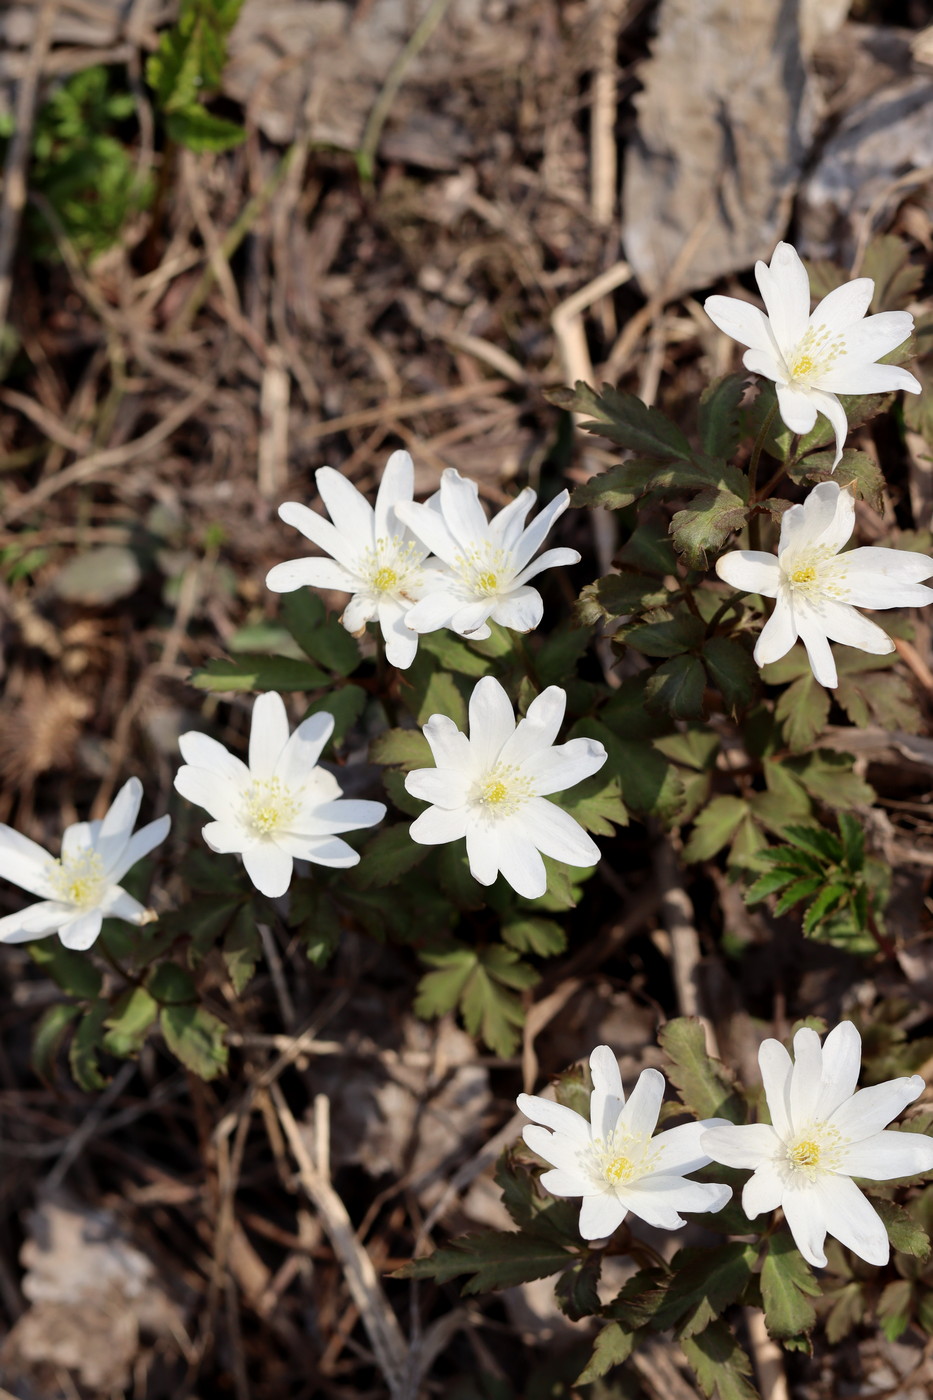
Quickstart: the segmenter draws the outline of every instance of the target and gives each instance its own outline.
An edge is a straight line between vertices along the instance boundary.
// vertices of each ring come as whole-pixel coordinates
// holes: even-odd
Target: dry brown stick
[[[298,1126],[278,1085],[271,1084],[270,1093],[293,1156],[298,1166],[299,1181],[315,1207],[340,1263],[351,1295],[360,1313],[367,1334],[393,1400],[403,1400],[410,1394],[407,1380],[408,1348],[397,1318],[389,1305],[369,1255],[356,1238],[352,1223],[341,1198],[313,1161]]]
[[[478,398],[495,396],[510,388],[510,380],[497,378],[416,397],[386,402],[373,408],[362,410],[318,423],[302,431],[300,441],[302,445],[314,440],[344,432],[352,428],[372,426],[388,418],[398,419],[459,405]]]
[[[90,444],[88,437],[74,432],[51,412],[35,400],[26,395],[3,387],[0,391],[0,402],[21,413],[42,430],[44,435],[52,441],[73,452],[86,453]]]
[[[12,267],[27,190],[26,176],[38,95],[38,86],[51,41],[54,23],[60,0],[45,0],[37,20],[32,46],[19,84],[14,115],[14,132],[8,152],[0,198],[0,327],[6,324],[12,287]]]
[[[657,841],[654,854],[655,873],[661,896],[660,913],[670,939],[674,980],[679,1010],[682,1015],[701,1017],[706,1035],[707,1049],[710,1054],[718,1055],[713,1027],[703,1014],[697,982],[697,973],[701,959],[699,935],[695,926],[692,902],[683,884],[678,855],[669,837],[662,834]]]
[[[590,129],[591,185],[591,208],[594,222],[603,229],[610,225],[615,211],[617,184],[617,156],[615,129],[618,111],[616,50],[619,25],[625,0],[592,0],[597,12],[595,22],[595,48]]]
[[[121,446],[102,450],[78,461],[41,483],[14,503],[0,518],[0,525],[10,524],[67,487],[83,482],[112,469],[124,466],[170,437],[216,390],[216,378],[212,377],[196,389],[170,412],[163,420],[141,436]]]
[[[763,1312],[756,1308],[745,1308],[745,1318],[751,1353],[762,1397],[766,1400],[789,1400],[789,1391],[784,1369],[782,1348],[768,1334]]]

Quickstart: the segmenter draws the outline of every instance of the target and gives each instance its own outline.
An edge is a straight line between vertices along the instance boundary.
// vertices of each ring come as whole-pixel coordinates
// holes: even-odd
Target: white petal
[[[279,897],[287,891],[291,880],[293,864],[291,856],[268,840],[249,848],[242,853],[243,864],[251,881],[260,892],[270,898]]]
[[[840,1154],[838,1170],[846,1175],[881,1181],[933,1171],[933,1139],[918,1133],[908,1132],[884,1131],[848,1146]]]
[[[516,1101],[519,1111],[534,1122],[563,1136],[582,1146],[588,1146],[591,1141],[590,1126],[582,1115],[567,1107],[545,1097],[523,1093],[518,1095]],[[538,1148],[529,1143],[536,1152]],[[555,1160],[548,1156],[545,1160]],[[567,1165],[564,1161],[559,1165]]]
[[[360,862],[360,854],[338,836],[314,838],[284,833],[276,838],[282,850],[292,857],[329,867],[342,869],[354,866]]]
[[[828,1120],[830,1125],[839,1131],[842,1138],[854,1143],[876,1134],[901,1113],[903,1109],[923,1092],[925,1082],[919,1075],[895,1079],[860,1090],[840,1105]]]
[[[527,1145],[548,1164],[565,1173],[586,1182],[585,1168],[580,1164],[586,1160],[578,1142],[562,1133],[549,1131],[546,1127],[528,1123],[523,1129],[523,1138]],[[576,1194],[586,1194],[592,1190],[592,1180],[586,1187]]]
[[[135,925],[140,925],[147,921],[148,912],[145,906],[119,886],[113,886],[108,891],[101,903],[100,908],[104,917],[118,918]]]
[[[853,362],[863,363],[877,360],[903,343],[913,333],[913,315],[904,311],[890,311],[869,316],[846,329],[845,337],[845,357]]]
[[[58,931],[61,926],[74,915],[74,909],[57,901],[42,901],[19,911],[0,918],[0,944],[15,944],[47,936]]]
[[[356,541],[360,549],[371,547],[375,539],[375,519],[373,510],[366,499],[348,479],[339,472],[329,467],[322,467],[315,472],[315,480],[319,494],[336,528],[346,539]]]
[[[386,812],[385,803],[367,800],[342,798],[323,804],[313,809],[308,825],[304,825],[300,815],[289,823],[289,834],[300,839],[308,837],[317,838],[321,836],[369,828],[382,820]]]
[[[572,866],[585,868],[597,864],[601,857],[600,849],[582,826],[569,814],[546,799],[534,797],[522,805],[520,816],[522,834],[543,854]]]
[[[652,1139],[650,1151],[660,1153],[657,1171],[666,1175],[674,1174],[685,1175],[705,1166],[711,1159],[701,1147],[701,1140],[705,1132],[720,1126],[730,1126],[726,1120],[710,1119],[697,1122],[689,1122],[661,1132]]]
[[[656,1127],[666,1086],[664,1075],[656,1069],[650,1068],[642,1071],[623,1108],[616,1127],[635,1137],[650,1138]]]
[[[215,853],[222,854],[241,853],[247,845],[251,844],[251,839],[239,825],[221,819],[207,824],[202,829],[202,836],[209,848]]]
[[[731,1196],[731,1188],[721,1184],[709,1184],[692,1181],[680,1176],[656,1175],[652,1174],[620,1188],[618,1194],[630,1210],[647,1223],[661,1229],[676,1229],[685,1223],[679,1215],[679,1211],[706,1212],[720,1210]]]
[[[560,1169],[553,1169],[542,1173],[539,1179],[541,1186],[550,1193],[558,1197],[569,1198],[584,1196],[593,1189],[592,1181],[568,1171]]]
[[[769,267],[760,261],[756,263],[755,274],[767,310],[772,332],[781,351],[785,354],[796,346],[806,328],[810,313],[810,288],[806,270],[793,245],[780,241],[775,248]]]
[[[0,876],[28,892],[43,896],[52,892],[48,873],[52,865],[52,857],[39,845],[7,825],[0,825]]]
[[[239,807],[242,796],[243,788],[213,771],[189,765],[183,765],[176,773],[174,783],[175,790],[190,802],[205,809],[214,819],[223,820]]]
[[[334,716],[326,711],[319,711],[301,722],[276,755],[271,776],[293,788],[303,787],[310,782],[317,767],[320,756],[333,731],[334,725]]]
[[[597,1240],[611,1236],[623,1221],[627,1213],[627,1207],[614,1197],[607,1194],[587,1196],[582,1201],[579,1225],[580,1235],[587,1240]]]
[[[921,392],[922,387],[916,377],[902,367],[888,364],[854,364],[844,361],[813,381],[813,388],[837,394],[851,395],[883,393],[905,390],[909,392]]]
[[[792,1133],[790,1109],[790,1089],[793,1064],[789,1053],[782,1043],[769,1037],[760,1045],[758,1058],[769,1111],[774,1130],[782,1140],[787,1140]]]
[[[286,593],[305,586],[353,593],[359,585],[359,577],[335,560],[321,558],[301,558],[283,562],[273,567],[266,575],[265,583],[270,590],[279,593]]]
[[[828,418],[834,430],[835,438],[835,454],[832,470],[834,470],[841,458],[848,432],[848,421],[845,411],[837,397],[833,394],[815,388],[811,390],[812,401],[820,412]]]
[[[893,640],[882,628],[847,604],[830,599],[821,599],[818,611],[814,609],[815,622],[830,640],[874,654],[889,654],[895,650]]]
[[[447,810],[437,807],[431,807],[416,818],[409,829],[410,838],[419,844],[430,845],[443,844],[460,839],[467,834],[468,813],[466,808]],[[471,860],[471,872],[481,883],[490,884],[494,882],[497,872],[494,872],[490,880],[484,880],[476,873]]]
[[[179,748],[186,763],[224,778],[238,790],[249,784],[251,775],[246,765],[216,740],[198,731],[188,731],[179,737]]]
[[[454,614],[462,605],[462,601],[448,584],[438,587],[423,598],[405,613],[405,624],[419,635],[429,633],[448,626]]]
[[[263,782],[271,780],[275,774],[277,763],[289,740],[289,725],[284,703],[278,692],[270,691],[257,697],[254,703],[251,720],[249,747],[249,764],[251,779]]]
[[[486,622],[495,610],[496,602],[492,597],[484,597],[472,600],[458,606],[450,620],[449,625],[452,630],[465,637],[477,636],[481,633],[487,634]]]
[[[742,1206],[750,1220],[765,1212],[771,1212],[781,1204],[784,1191],[783,1178],[774,1164],[770,1162],[763,1162],[745,1184],[742,1194]]]
[[[446,768],[414,770],[405,776],[405,788],[412,796],[447,810],[465,808],[471,784],[469,779],[463,771]]]
[[[851,1021],[841,1021],[825,1038],[822,1048],[822,1084],[814,1112],[815,1117],[819,1122],[828,1119],[835,1110],[855,1092],[861,1065],[861,1038],[857,1029]]]
[[[431,716],[424,727],[424,734],[428,741],[436,764],[438,768],[458,769],[472,775],[473,771],[472,751],[468,737],[460,730],[449,716],[441,714]]]
[[[769,353],[773,356],[779,352],[767,318],[759,308],[737,298],[715,295],[705,299],[703,306],[708,316],[719,329],[740,343],[752,349]]]
[[[443,519],[450,533],[462,549],[468,550],[487,538],[489,531],[487,519],[479,500],[478,487],[474,481],[463,477],[455,468],[448,468],[442,473],[440,487],[440,502]]]
[[[499,625],[521,633],[532,631],[540,624],[543,616],[543,601],[540,593],[535,589],[525,585],[521,585],[506,596],[497,599],[489,616]]]
[[[281,519],[294,527],[326,553],[334,558],[352,574],[356,571],[360,543],[364,545],[371,543],[371,531],[362,542],[353,541],[352,536],[346,535],[317,512],[302,504],[295,502],[287,502],[280,505],[278,513]]]
[[[766,597],[776,597],[780,586],[780,571],[777,559],[773,555],[760,551],[737,550],[719,557],[715,565],[718,576],[733,587],[741,591],[761,594]]]
[[[498,848],[498,868],[505,879],[522,898],[535,899],[545,895],[547,888],[547,876],[543,861],[536,847],[525,832],[521,821],[517,819],[512,821],[500,821],[494,833],[490,833]],[[472,852],[475,845],[475,838],[471,843],[471,830],[467,831],[467,848],[472,867]]]
[[[801,508],[801,514],[790,521],[786,539],[783,530],[779,552],[782,556],[790,549],[797,547],[810,549],[820,547],[834,553],[842,549],[849,539],[855,527],[854,499],[850,491],[843,489],[834,481],[821,482],[811,490]],[[785,513],[784,521],[793,513],[793,509]]]
[[[593,1136],[597,1138],[606,1138],[614,1129],[625,1101],[625,1096],[617,1059],[609,1046],[603,1045],[592,1050],[589,1061],[594,1088],[590,1097],[590,1119]]]
[[[109,872],[115,865],[129,841],[139,810],[143,793],[142,785],[137,777],[129,779],[119,791],[101,823],[94,843],[105,870]]]
[[[59,930],[59,936],[64,947],[73,951],[84,951],[91,947],[99,935],[102,927],[103,914],[100,908],[94,908],[80,914],[64,924]]]
[[[778,384],[776,389],[781,419],[794,434],[806,434],[815,425],[817,409],[813,396],[794,386]]]
[[[524,577],[530,577],[526,567],[538,550],[556,521],[568,508],[570,500],[569,491],[563,490],[540,512],[524,531],[516,545],[513,554],[513,565],[519,577],[516,581],[524,581]],[[526,570],[526,574],[522,577],[521,570]]]
[[[833,335],[846,331],[863,318],[870,304],[874,289],[874,281],[869,278],[858,278],[843,284],[829,292],[817,305],[810,318],[810,326],[814,328],[824,327]]]
[[[378,616],[386,650],[386,657],[389,663],[401,670],[407,669],[412,663],[417,651],[419,634],[408,627],[405,618],[409,609],[409,605],[383,599],[378,606]]]
[[[63,861],[70,861],[76,859],[83,853],[90,851],[93,847],[101,825],[101,821],[75,823],[65,829],[62,839],[61,854]]]
[[[827,1230],[824,1204],[817,1184],[802,1177],[800,1182],[792,1180],[785,1187],[781,1202],[786,1220],[798,1250],[809,1263],[816,1267],[825,1267],[827,1263],[823,1247]],[[833,1178],[833,1182],[847,1180],[844,1178]]]
[[[498,839],[498,833],[484,823],[473,820],[468,809],[464,809],[463,818],[466,828],[466,843],[469,867],[474,879],[484,886],[491,886],[497,878],[500,867],[501,844]]]
[[[533,559],[514,577],[512,587],[518,587],[524,585],[532,578],[549,568],[562,567],[567,567],[580,561],[581,556],[578,550],[566,547],[560,547],[547,550]]]
[[[834,689],[838,683],[837,671],[829,643],[822,629],[813,622],[812,616],[806,615],[800,610],[797,623],[799,636],[805,645],[811,670],[818,683],[829,689]]]
[[[782,658],[796,642],[798,636],[793,605],[789,589],[782,595],[777,597],[773,611],[760,632],[753,654],[756,664],[762,666]]]
[[[748,349],[743,356],[743,365],[748,371],[765,377],[771,380],[785,382],[787,375],[786,368],[782,360],[774,350]]]
[[[871,1264],[881,1266],[887,1263],[890,1255],[890,1244],[884,1224],[868,1200],[849,1178],[825,1175],[815,1183],[826,1229],[830,1234],[862,1259]],[[784,1207],[786,1215],[787,1204],[785,1199]]]
[[[774,1128],[765,1124],[733,1125],[705,1130],[700,1139],[701,1148],[714,1161],[726,1166],[756,1169],[764,1163],[772,1160],[782,1149],[782,1143]]]
[[[171,826],[171,816],[165,815],[143,827],[130,838],[113,868],[108,872],[111,879],[118,883],[126,872],[165,840]]]
[[[863,547],[841,554],[836,562],[837,571],[845,579],[846,601],[854,605],[880,609],[894,607],[924,606],[933,600],[933,590],[924,586],[920,580],[933,576],[933,560],[921,553],[878,547]]]
[[[460,548],[442,516],[428,505],[401,500],[394,506],[396,516],[426,548],[447,564],[454,567]],[[425,627],[417,630],[433,630]]]
[[[357,636],[362,634],[368,622],[375,620],[378,614],[379,605],[376,598],[369,592],[357,592],[349,600],[340,617],[341,626],[352,635]]]
[[[536,796],[564,791],[599,771],[605,764],[608,756],[604,747],[598,740],[579,738],[529,756],[522,766],[523,776],[531,782]],[[507,757],[508,744],[503,752],[503,762],[509,761]]]
[[[396,450],[388,458],[377,493],[374,512],[375,538],[391,538],[397,529],[394,517],[394,505],[403,500],[411,501],[414,489],[414,467],[411,455],[406,450]]]
[[[799,1029],[794,1038],[794,1066],[790,1077],[789,1099],[790,1117],[794,1132],[799,1133],[813,1120],[822,1084],[823,1065],[820,1038],[812,1028]]]
[[[512,703],[502,685],[492,676],[484,676],[476,684],[469,700],[469,716],[471,755],[477,773],[485,773],[495,766],[504,745],[514,732],[516,727]]]
[[[523,765],[528,758],[550,748],[556,738],[563,720],[566,707],[566,692],[557,686],[549,686],[530,702],[525,717],[520,720],[513,734],[507,740],[502,749],[500,757],[502,762],[518,766]]]
[[[488,527],[489,538],[499,547],[508,552],[512,551],[523,533],[525,520],[536,499],[536,493],[531,487],[525,487],[512,501],[495,515]]]

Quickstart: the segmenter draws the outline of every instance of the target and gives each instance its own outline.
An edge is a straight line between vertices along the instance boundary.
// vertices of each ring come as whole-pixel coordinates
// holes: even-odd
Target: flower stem
[[[760,460],[766,439],[777,412],[777,401],[776,399],[764,420],[755,441],[748,470],[749,490],[749,505],[754,506],[757,501],[757,475]],[[749,541],[751,550],[760,550],[761,536],[760,516],[754,514],[749,521]]]

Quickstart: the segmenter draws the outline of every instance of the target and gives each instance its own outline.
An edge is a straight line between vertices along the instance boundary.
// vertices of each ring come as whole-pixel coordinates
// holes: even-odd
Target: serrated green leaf
[[[556,956],[566,950],[567,940],[565,930],[555,921],[540,917],[526,916],[503,923],[501,930],[502,936],[506,944],[521,953],[533,953],[543,957]]]
[[[853,771],[854,760],[852,755],[830,750],[821,749],[807,755],[788,760],[786,766],[799,780],[812,796],[829,807],[839,810],[872,806],[876,797],[874,790]]]
[[[597,1288],[602,1264],[603,1252],[598,1250],[578,1260],[562,1273],[555,1286],[555,1298],[561,1311],[574,1322],[595,1314],[600,1310],[601,1304]]]
[[[734,455],[741,439],[741,427],[739,406],[746,390],[747,375],[737,373],[728,375],[712,382],[701,395],[698,412],[698,429],[702,449],[710,457],[728,459]]]
[[[28,953],[33,962],[47,974],[67,994],[85,1000],[92,1000],[99,995],[102,984],[101,973],[87,954],[64,948],[57,937],[28,944]]]
[[[752,905],[781,890],[796,878],[796,872],[781,868],[766,872],[757,878],[745,893],[745,901],[748,905]]]
[[[421,636],[420,647],[435,657],[443,669],[476,678],[492,673],[496,670],[494,658],[481,655],[459,636],[447,630],[441,630]]]
[[[650,711],[667,713],[674,719],[696,719],[702,717],[706,680],[706,675],[702,664],[697,657],[690,655],[678,655],[664,662],[648,677],[645,686],[645,700]]]
[[[613,1369],[627,1360],[642,1335],[641,1331],[626,1331],[619,1322],[608,1322],[597,1334],[589,1360],[575,1381],[576,1386],[588,1384],[606,1375]]]
[[[671,617],[653,619],[626,627],[617,636],[627,645],[649,657],[668,658],[690,651],[701,643],[705,634],[703,621],[682,607]]]
[[[718,490],[710,488],[700,492],[690,507],[675,513],[671,523],[671,531],[675,548],[684,556],[691,567],[706,569],[708,565],[708,555],[717,553],[730,533],[743,527],[749,510],[741,497],[731,490]]]
[[[166,113],[165,124],[167,134],[176,144],[196,152],[223,152],[234,148],[246,141],[247,131],[241,124],[214,115],[196,102],[189,106]]]
[[[161,1029],[168,1048],[182,1064],[206,1082],[227,1071],[228,1051],[225,1043],[226,1025],[203,1007],[191,1005],[167,1005],[162,1008],[159,1019]]]
[[[637,573],[626,572],[608,575],[583,588],[575,608],[576,615],[581,622],[588,625],[623,616],[638,615],[665,605],[669,600],[670,594],[654,580]]]
[[[871,1203],[884,1224],[893,1248],[898,1251],[923,1261],[930,1257],[931,1249],[931,1241],[925,1229],[905,1210],[893,1202],[876,1196],[871,1196]]]
[[[370,745],[369,757],[372,762],[385,765],[398,765],[407,772],[417,768],[435,766],[432,752],[427,739],[421,729],[390,729],[374,738]]]
[[[727,712],[734,716],[752,703],[760,689],[758,668],[749,652],[738,642],[722,637],[712,637],[703,647],[702,657],[712,686],[721,693]]]
[[[629,538],[617,553],[615,563],[620,567],[663,579],[677,571],[676,556],[666,523],[650,515],[639,519]]]
[[[523,1233],[490,1230],[482,1233],[464,1235],[453,1240],[450,1245],[427,1256],[412,1260],[390,1275],[394,1278],[436,1279],[440,1284],[467,1274],[473,1275],[461,1290],[465,1295],[511,1287],[553,1274],[564,1268],[574,1257],[568,1250],[553,1242]]]
[[[657,409],[646,405],[634,395],[604,383],[599,394],[581,380],[576,382],[573,390],[561,389],[548,392],[546,396],[552,403],[571,412],[589,415],[590,420],[580,424],[584,430],[607,438],[634,452],[661,459],[690,459],[691,453],[690,444],[678,427]]]
[[[31,1066],[36,1075],[47,1083],[53,1083],[55,1075],[55,1061],[68,1030],[81,1014],[81,1007],[72,1002],[59,1002],[47,1008],[34,1030],[30,1061]]]
[[[779,698],[775,710],[776,717],[781,723],[785,739],[792,752],[800,752],[810,747],[824,731],[830,711],[830,696],[809,671],[789,686]]]
[[[915,1286],[911,1280],[899,1279],[888,1283],[883,1290],[877,1305],[876,1314],[882,1330],[889,1341],[896,1341],[906,1330],[910,1324],[913,1312],[914,1292]]]
[[[515,1225],[522,1231],[560,1245],[579,1246],[579,1204],[578,1200],[560,1199],[541,1194],[537,1186],[538,1174],[514,1149],[506,1149],[500,1156],[496,1165],[495,1182],[502,1192],[502,1201]],[[521,1145],[517,1152],[522,1154],[527,1150]]]
[[[865,249],[860,275],[871,278],[875,285],[870,310],[877,312],[901,309],[910,303],[923,282],[924,272],[922,264],[911,261],[910,246],[896,234],[885,234],[874,237]]]
[[[681,1344],[685,1356],[707,1397],[716,1397],[720,1400],[759,1400],[758,1392],[751,1382],[751,1362],[725,1324],[717,1320],[696,1336],[684,1339]]]
[[[770,1335],[779,1338],[791,1337],[811,1330],[816,1320],[816,1311],[809,1299],[820,1294],[820,1287],[809,1266],[800,1254],[789,1235],[779,1234],[770,1238],[761,1273],[761,1285],[766,1324]]]
[[[122,1059],[137,1056],[151,1027],[157,1018],[159,1010],[157,1002],[143,987],[136,986],[127,990],[116,1002],[105,1019],[106,1033],[103,1037],[103,1046],[110,1053]]]
[[[746,1116],[743,1103],[733,1086],[730,1076],[720,1061],[710,1056],[706,1048],[705,1030],[698,1018],[680,1017],[667,1022],[658,1032],[659,1043],[671,1062],[667,1075],[678,1090],[682,1101],[698,1118],[722,1117],[733,1123],[742,1123]]]
[[[697,818],[691,835],[684,850],[684,859],[689,863],[712,858],[730,842],[741,822],[748,814],[748,805],[743,799],[729,795],[716,796]]]
[[[262,944],[252,903],[240,907],[223,940],[222,955],[230,981],[236,994],[240,995],[253,976],[262,951]]]
[[[835,450],[817,452],[800,459],[790,473],[792,480],[815,484],[833,479],[840,487],[854,485],[856,498],[865,502],[880,515],[884,513],[884,475],[875,461],[866,454],[847,448],[834,471]]]
[[[541,646],[535,657],[534,665],[537,678],[542,687],[559,683],[576,674],[579,659],[589,647],[594,634],[592,628],[563,624],[555,629]]]
[[[843,845],[833,833],[821,827],[794,824],[786,827],[784,835],[796,847],[811,854],[823,863],[830,862],[839,863],[843,857]]]
[[[468,726],[467,703],[452,674],[437,669],[437,660],[424,651],[419,651],[410,667],[401,676],[401,698],[419,726],[423,727],[433,714],[442,714],[452,719],[459,729],[465,732]]]
[[[297,645],[308,657],[312,657],[311,647],[315,633],[326,621],[326,611],[321,595],[307,588],[301,588],[280,596],[280,610],[282,621]]]
[[[840,669],[838,686],[833,695],[845,711],[852,724],[858,727],[867,727],[873,722],[888,730],[899,730],[911,734],[922,733],[924,726],[923,714],[909,683],[897,672],[870,670],[861,673],[847,674]]]
[[[361,852],[360,862],[346,876],[347,882],[357,889],[385,888],[396,884],[402,875],[419,864],[428,856],[431,848],[413,841],[407,824],[397,824],[383,828],[370,838]]]
[[[758,1253],[756,1245],[737,1243],[724,1243],[712,1250],[708,1248],[688,1248],[680,1250],[671,1263],[673,1275],[667,1290],[667,1299],[656,1312],[652,1325],[660,1331],[674,1326],[678,1338],[682,1339],[703,1331],[716,1318],[741,1297],[752,1276]]]
[[[787,887],[776,903],[775,908],[775,915],[781,916],[799,902],[819,890],[823,882],[823,876],[808,876],[795,881]]]
[[[332,689],[325,695],[309,704],[304,714],[303,719],[317,713],[325,713],[331,715],[334,721],[334,727],[330,738],[324,750],[325,754],[331,753],[342,744],[365,709],[369,697],[363,687],[349,684]]]
[[[191,673],[190,682],[196,689],[223,692],[259,691],[312,691],[331,684],[329,675],[310,663],[290,658],[243,654],[230,659],[214,659]]]
[[[104,1023],[110,1011],[109,1001],[102,999],[93,1003],[77,1024],[69,1049],[69,1065],[76,1084],[86,1092],[94,1092],[106,1087],[106,1080],[100,1070],[98,1056],[103,1047]]]
[[[158,1002],[165,1005],[189,1003],[196,1001],[197,989],[191,973],[174,962],[166,961],[154,966],[147,979],[147,989]]]
[[[831,1345],[835,1346],[845,1337],[863,1320],[865,1313],[865,1298],[863,1281],[855,1280],[844,1285],[841,1289],[826,1295],[827,1300],[832,1300],[832,1305],[825,1319],[825,1328],[827,1339]]]
[[[771,831],[782,836],[789,823],[809,818],[811,811],[811,803],[798,777],[787,763],[772,759],[765,759],[763,766],[766,788],[764,792],[758,791],[751,796],[749,804],[754,817]]]
[[[865,860],[865,832],[861,823],[849,813],[840,812],[837,818],[845,863],[850,871],[857,872],[864,868]]]
[[[836,884],[829,884],[819,891],[815,900],[810,904],[805,912],[803,920],[803,931],[805,936],[811,936],[819,924],[846,899],[848,892],[844,886]]]

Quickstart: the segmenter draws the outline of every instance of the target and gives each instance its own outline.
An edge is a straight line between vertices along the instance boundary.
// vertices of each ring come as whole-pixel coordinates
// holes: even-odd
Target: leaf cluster
[[[243,0],[182,0],[176,23],[160,35],[157,51],[148,58],[145,79],[153,91],[171,141],[195,151],[224,151],[242,143],[247,136],[243,126],[209,112],[203,104],[203,99],[218,90],[227,57],[227,41],[242,7]]]

